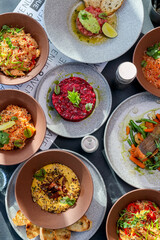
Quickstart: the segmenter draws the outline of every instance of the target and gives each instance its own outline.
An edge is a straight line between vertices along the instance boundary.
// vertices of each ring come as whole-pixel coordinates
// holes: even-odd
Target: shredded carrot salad
[[[147,49],[144,54],[143,59],[143,61],[141,63],[143,73],[146,79],[157,88],[160,88],[160,43],[157,43],[151,47],[147,48]]]
[[[6,109],[2,110],[0,113],[0,150],[12,150],[16,148],[23,148],[27,139],[31,137],[32,137],[35,132],[35,129],[33,124],[31,121],[31,116],[26,109],[15,105],[8,105]]]

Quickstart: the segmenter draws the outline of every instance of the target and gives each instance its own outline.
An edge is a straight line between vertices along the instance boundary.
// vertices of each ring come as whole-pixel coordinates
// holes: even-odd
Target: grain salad
[[[5,109],[0,112],[0,150],[12,150],[18,148],[22,149],[25,145],[27,139],[32,137],[36,130],[32,122],[31,116],[26,109],[15,105],[8,105]]]
[[[13,77],[20,77],[24,76],[33,69],[36,63],[36,59],[40,56],[40,50],[39,50],[37,42],[32,37],[30,33],[25,33],[25,31],[21,28],[16,28],[10,27],[6,25],[3,25],[1,30],[0,33],[0,67],[2,72],[6,75]]]

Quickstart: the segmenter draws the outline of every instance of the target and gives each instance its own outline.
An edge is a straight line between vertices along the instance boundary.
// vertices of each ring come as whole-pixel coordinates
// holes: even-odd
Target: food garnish
[[[60,94],[60,88],[58,84],[56,84],[54,90],[54,91],[56,95]]]
[[[106,36],[110,38],[114,38],[118,35],[116,30],[108,23],[106,23],[108,22],[104,23],[102,27],[102,31],[104,34]]]
[[[9,121],[7,122],[6,122],[0,125],[0,131],[5,130],[12,127],[14,124],[15,126],[15,121]]]
[[[142,201],[137,201],[129,204],[126,208],[121,211],[120,216],[120,217],[117,222],[117,234],[119,235],[119,239],[123,240],[128,239],[136,239],[138,240],[143,239],[147,240],[152,239],[158,239],[158,238],[160,234],[159,226],[160,222],[160,210],[158,206],[153,202],[144,200],[140,200]]]
[[[23,29],[24,28],[18,28],[10,27],[6,25],[3,25],[1,30],[0,33],[0,65],[1,71],[2,71],[7,75],[8,75],[14,78],[20,76],[24,76],[25,74],[33,69],[36,63],[36,59],[38,58],[40,54],[40,50],[38,48],[37,42],[33,39],[29,33],[26,34]]]
[[[3,131],[0,131],[0,148],[1,148],[5,145],[3,144],[8,144],[9,142],[9,134]]]
[[[78,93],[77,90],[76,92],[74,88],[73,91],[68,91],[68,96],[69,100],[73,103],[74,106],[78,107],[80,102],[81,102],[80,93]]]

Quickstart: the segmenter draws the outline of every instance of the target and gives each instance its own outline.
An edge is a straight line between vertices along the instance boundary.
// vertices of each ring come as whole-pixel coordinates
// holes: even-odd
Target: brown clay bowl
[[[79,158],[72,154],[64,150],[57,150],[53,149],[51,150],[43,151],[34,155],[34,156],[29,159],[21,169],[18,175],[15,188],[15,193],[16,199],[20,209],[27,218],[33,223],[41,227],[52,229],[57,229],[66,227],[74,223],[82,217],[85,213],[89,207],[92,200],[93,192],[93,185],[92,178],[89,171],[83,162]],[[52,213],[42,210],[38,204],[33,202],[31,194],[31,190],[32,178],[35,172],[42,167],[51,163],[55,163],[56,162],[65,165],[72,169],[77,176],[80,182],[81,187],[81,191],[75,207],[71,208],[64,212],[58,214]]]
[[[133,58],[133,62],[135,65],[137,69],[137,78],[139,82],[145,90],[151,93],[156,96],[160,97],[160,89],[156,88],[155,86],[150,83],[149,82],[144,76],[142,70],[141,64],[144,53],[148,47],[152,46],[153,45],[158,42],[160,42],[160,37],[159,39],[160,33],[160,27],[158,27],[150,31],[141,38],[138,43],[134,51]]]
[[[118,221],[120,212],[125,208],[126,208],[128,204],[138,200],[147,200],[155,202],[160,208],[160,192],[155,190],[149,189],[137,189],[139,190],[135,190],[131,191],[124,195],[120,198],[117,201],[112,207],[109,212],[106,223],[106,235],[108,240],[113,240],[118,239],[117,230],[116,226]]]
[[[14,85],[24,83],[30,80],[34,77],[41,71],[45,64],[47,60],[49,52],[49,47],[48,38],[45,31],[41,25],[34,19],[24,14],[18,13],[6,13],[0,15],[0,29],[1,29],[3,25],[7,25],[11,27],[16,27],[20,28],[24,27],[25,34],[26,33],[30,33],[33,38],[35,39],[38,44],[39,48],[41,52],[40,56],[37,60],[35,67],[29,72],[24,76],[22,77],[12,78],[14,77],[7,76],[2,72],[0,70],[0,83],[3,84],[10,85]]]
[[[46,121],[44,113],[41,107],[37,101],[29,95],[21,91],[17,90],[0,90],[0,112],[4,109],[9,105],[11,104],[26,108],[31,115],[33,122],[34,125],[36,129],[36,132],[32,138],[28,139],[24,147],[25,148],[8,151],[0,150],[0,164],[5,165],[12,165],[17,164],[26,160],[32,156],[40,147],[44,139],[45,134],[46,130]]]

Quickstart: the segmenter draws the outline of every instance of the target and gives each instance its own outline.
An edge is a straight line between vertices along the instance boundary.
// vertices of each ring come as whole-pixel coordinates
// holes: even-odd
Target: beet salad
[[[96,100],[96,95],[94,91],[92,86],[85,80],[79,77],[70,77],[63,80],[58,84],[56,84],[53,95],[52,96],[52,102],[56,110],[60,115],[63,119],[70,121],[80,121],[84,119],[89,116],[92,112],[95,106]]]

